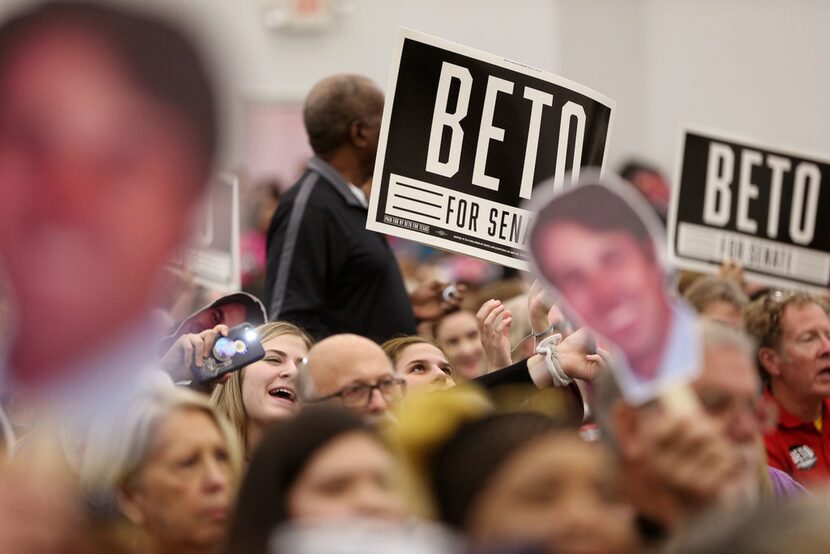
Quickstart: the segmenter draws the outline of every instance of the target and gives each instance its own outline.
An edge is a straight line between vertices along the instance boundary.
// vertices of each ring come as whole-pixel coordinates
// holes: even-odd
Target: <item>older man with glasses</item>
[[[395,375],[390,360],[377,344],[361,336],[350,334],[338,334],[322,340],[312,348],[299,376],[299,393],[304,403],[339,402],[342,406],[359,414],[371,423],[379,423],[391,419],[390,407],[401,400],[405,392],[405,381]]]
[[[776,404],[779,414],[777,428],[764,436],[769,464],[788,473],[801,483],[809,486],[830,478],[830,318],[825,307],[820,300],[810,294],[779,291],[771,291],[749,305],[744,314],[745,327],[758,343],[758,363],[763,371],[766,388],[765,395]]]

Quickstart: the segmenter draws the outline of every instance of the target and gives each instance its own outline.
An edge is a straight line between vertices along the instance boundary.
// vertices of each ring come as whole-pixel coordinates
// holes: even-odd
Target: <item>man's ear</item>
[[[780,368],[781,356],[777,351],[769,347],[761,347],[758,352],[758,360],[763,369],[771,376],[780,376],[781,372]]]
[[[132,523],[137,526],[141,526],[145,522],[144,512],[142,508],[142,494],[138,488],[133,486],[125,485],[118,488],[116,492],[116,498],[119,509],[124,516]]]
[[[365,124],[361,120],[356,120],[351,123],[349,127],[349,137],[351,142],[357,146],[362,148],[368,146],[369,142],[367,136]]]

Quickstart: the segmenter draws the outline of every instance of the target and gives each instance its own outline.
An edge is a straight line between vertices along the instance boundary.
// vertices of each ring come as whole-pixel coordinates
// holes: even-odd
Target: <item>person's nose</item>
[[[443,371],[439,368],[432,368],[432,377],[431,384],[440,389],[445,389],[449,388],[454,384],[449,376]]]
[[[589,497],[586,493],[584,498],[573,498],[569,501],[563,503],[557,507],[556,516],[558,527],[568,529],[570,533],[590,533],[596,530],[598,516],[602,516],[604,511],[599,501]]]
[[[820,342],[821,340],[820,348],[818,354],[819,357],[826,357],[830,356],[830,333],[820,333]]]
[[[354,504],[355,515],[374,518],[383,517],[392,517],[395,513],[395,503],[389,492],[385,490],[376,483],[367,483],[358,488],[353,500]]]
[[[730,416],[726,431],[729,438],[736,443],[741,444],[756,440],[760,429],[759,420],[756,412],[748,408],[736,409]]]
[[[60,160],[52,161],[42,168],[41,175],[43,190],[48,192],[43,195],[43,207],[47,210],[56,210],[65,217],[70,218],[74,216],[86,217],[90,213],[94,213],[98,204],[96,200],[99,177],[89,163],[63,155]]]
[[[229,475],[225,465],[214,459],[208,459],[205,464],[204,481],[205,489],[210,492],[225,490],[229,487]]]
[[[296,362],[293,360],[287,360],[280,372],[280,377],[287,380],[291,381],[295,381],[298,374],[298,370]]]
[[[369,414],[380,414],[386,412],[388,408],[388,403],[379,389],[376,388],[371,390],[369,403],[366,409]]]
[[[461,342],[459,346],[460,354],[463,356],[471,356],[475,354],[476,350],[480,347],[480,343],[479,339],[466,339]]]
[[[619,301],[619,296],[617,284],[615,280],[612,276],[600,271],[596,271],[590,278],[589,283],[589,288],[594,302],[603,308],[614,304]]]

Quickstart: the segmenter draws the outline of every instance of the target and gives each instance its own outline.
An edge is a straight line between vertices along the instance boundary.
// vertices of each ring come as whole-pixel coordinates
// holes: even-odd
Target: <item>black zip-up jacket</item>
[[[414,334],[416,322],[397,262],[383,235],[365,229],[368,211],[350,189],[346,180],[328,163],[315,157],[302,177],[282,197],[268,231],[265,291],[270,320],[290,321],[305,329],[317,340],[333,334],[349,332],[365,336],[379,343],[398,334]]]

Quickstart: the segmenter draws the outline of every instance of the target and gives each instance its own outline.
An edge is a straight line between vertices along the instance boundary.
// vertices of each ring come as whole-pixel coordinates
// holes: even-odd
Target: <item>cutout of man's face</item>
[[[604,231],[594,230],[573,221],[563,220],[545,225],[539,232],[539,242],[545,246],[538,254],[538,266],[584,323],[623,349],[630,359],[637,359],[654,346],[653,342],[664,322],[663,315],[665,300],[663,290],[663,271],[656,259],[650,243],[638,240],[632,234],[622,230]]]
[[[613,179],[601,179],[595,175],[556,196],[538,211],[532,232],[530,245],[536,268],[542,278],[559,296],[566,310],[578,325],[584,325],[607,341],[602,346],[612,352],[611,366],[627,400],[639,404],[660,395],[665,389],[693,378],[699,371],[699,353],[693,313],[670,299],[660,246],[664,241],[659,222],[642,199],[630,193]]]

